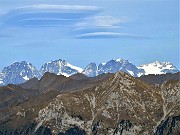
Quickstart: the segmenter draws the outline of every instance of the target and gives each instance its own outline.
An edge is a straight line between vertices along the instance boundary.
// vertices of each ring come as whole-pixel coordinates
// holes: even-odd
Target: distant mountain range
[[[106,63],[101,63],[97,66],[96,63],[91,63],[88,65],[83,69],[79,67],[75,66],[74,66],[66,61],[61,59],[58,60],[52,61],[44,64],[41,68],[40,70],[36,69],[31,63],[27,63],[26,61],[19,62],[15,62],[8,66],[3,69],[0,73],[0,85],[15,84],[19,84],[24,82],[30,79],[35,77],[39,79],[43,76],[45,72],[55,73],[55,74],[59,75],[63,75],[67,77],[77,73],[81,73],[89,77],[93,77],[104,73],[115,73],[119,71],[122,71],[127,73],[135,77],[139,77],[143,75],[154,74],[159,74],[174,73],[178,72],[178,70],[172,63],[168,62],[161,62],[157,61],[152,63],[136,66],[127,60],[121,59],[111,60]]]

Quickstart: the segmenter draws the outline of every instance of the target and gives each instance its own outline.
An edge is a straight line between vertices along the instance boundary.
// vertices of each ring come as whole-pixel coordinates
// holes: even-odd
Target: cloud
[[[88,6],[74,5],[56,5],[42,4],[35,4],[37,5],[27,6],[23,8],[30,8],[43,9],[48,10],[49,9],[53,10],[51,9],[60,9],[63,10],[61,9],[68,10],[80,10],[89,11],[87,10],[92,11],[96,11],[100,9],[99,7],[95,6]]]
[[[81,35],[88,33],[86,34],[91,33],[98,33],[102,32],[100,33],[107,32],[111,33],[113,32],[117,32],[122,28],[121,24],[126,22],[128,20],[125,18],[118,18],[110,16],[92,16],[94,17],[89,17],[84,20],[80,22],[75,25],[76,28],[72,31],[76,34],[79,35],[83,34]],[[91,36],[92,38],[94,37],[92,36]]]
[[[118,32],[121,28],[121,26],[104,26],[106,27],[102,26],[90,26],[86,27],[79,27],[74,29],[71,33],[75,35],[79,35],[88,33],[101,32]]]
[[[117,18],[110,16],[95,16],[93,17],[87,18],[86,21],[76,24],[77,27],[93,27],[91,26],[98,27],[107,27],[107,28],[109,27],[118,26],[122,23],[127,21],[127,18]]]
[[[17,26],[42,26],[46,26],[44,27],[50,26],[48,27],[55,26],[74,25],[79,22],[90,16],[91,16],[101,11],[101,7],[91,6],[69,5],[54,5],[40,4],[36,4],[38,5],[34,5],[22,7],[12,10],[5,14],[1,16],[1,20],[4,25]]]
[[[124,33],[107,32],[94,32],[92,33],[87,33],[79,35],[76,36],[76,38],[82,39],[97,38],[133,38],[137,39],[138,37],[138,39],[145,38],[149,38],[141,35],[132,34]]]

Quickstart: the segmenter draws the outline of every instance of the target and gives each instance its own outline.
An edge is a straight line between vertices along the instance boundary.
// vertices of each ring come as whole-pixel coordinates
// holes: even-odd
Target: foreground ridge
[[[149,135],[154,134],[158,135],[171,133],[174,134],[178,134],[180,125],[180,83],[178,80],[172,80],[166,81],[160,85],[153,86],[143,82],[123,72],[119,72],[106,76],[101,76],[93,78],[93,80],[101,78],[101,81],[88,87],[82,87],[75,90],[66,91],[61,93],[55,93],[56,89],[52,89],[57,81],[56,79],[48,86],[46,86],[49,90],[42,95],[29,101],[26,101],[16,106],[8,117],[2,120],[1,118],[0,133],[8,132],[10,133],[15,132],[18,134],[24,133],[25,134],[52,134],[56,135],[63,134],[78,134],[82,135],[87,134],[89,135],[94,134],[106,134],[110,135],[119,134],[127,134],[142,135],[147,134]],[[68,80],[71,82],[75,79],[81,81],[89,79],[79,74],[72,77],[72,80]],[[55,78],[56,74],[46,74],[44,78],[48,77]],[[48,102],[41,102],[45,99]],[[59,79],[63,81],[61,75]],[[12,86],[8,86],[10,87],[16,89]]]

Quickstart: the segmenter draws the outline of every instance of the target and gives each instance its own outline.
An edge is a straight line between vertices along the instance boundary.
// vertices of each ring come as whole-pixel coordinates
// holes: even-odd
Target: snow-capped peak
[[[44,64],[40,70],[41,75],[42,75],[46,72],[49,72],[54,73],[58,75],[63,75],[68,77],[72,75],[78,73],[80,73],[84,70],[80,68],[72,65],[66,61],[61,59],[58,60],[52,61]]]
[[[119,58],[114,61],[122,63],[124,62],[128,62],[129,61],[121,58]]]
[[[86,67],[83,71],[82,73],[87,76],[92,77],[96,76],[97,75],[97,71],[98,69],[96,64],[94,63],[90,63],[90,64],[86,66]]]
[[[11,64],[3,69],[0,75],[0,83],[1,83],[0,85],[5,85],[10,83],[17,84],[24,82],[30,79],[31,78],[35,77],[39,77],[39,73],[38,72],[35,68],[31,63],[27,63],[26,61],[21,61],[23,62],[15,62]]]
[[[98,74],[107,73],[114,73],[119,71],[123,71],[130,74],[131,75],[136,77],[137,75],[138,77],[139,69],[137,69],[137,67],[127,60],[120,58],[117,59],[115,59],[117,60],[113,59],[109,61],[108,62],[103,64],[99,64],[98,69]]]
[[[177,68],[170,62],[162,62],[156,61],[148,64],[144,64],[137,67],[140,69],[143,69],[145,71],[145,75],[152,74],[163,74],[170,73],[174,73],[178,72]]]

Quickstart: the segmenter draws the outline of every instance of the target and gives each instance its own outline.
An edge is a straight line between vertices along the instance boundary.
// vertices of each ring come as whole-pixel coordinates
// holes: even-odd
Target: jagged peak
[[[51,64],[54,63],[60,63],[65,65],[65,64],[68,62],[62,59],[57,59],[59,60],[52,60],[49,62],[45,63],[45,65]]]
[[[7,67],[17,65],[22,65],[20,64],[27,65],[31,65],[32,67],[32,64],[25,61],[19,61],[21,62],[15,61],[13,63],[5,67]]]
[[[32,64],[25,61],[21,61],[21,62],[16,61],[11,64],[5,67],[3,67],[5,68],[1,71],[4,72],[9,69],[13,68],[17,66],[21,66],[26,67],[33,71],[37,70],[36,69]]]
[[[101,63],[98,65],[103,66],[107,64],[107,63],[112,61],[112,62],[125,63],[132,63],[130,62],[129,61],[122,58],[117,58],[119,59],[112,59],[105,63]]]
[[[88,64],[82,72],[82,73],[86,71],[84,70],[88,70],[95,67],[97,70],[97,66],[95,62],[92,62]]]
[[[115,61],[123,63],[123,62],[127,62],[131,63],[129,61],[122,58],[119,58],[115,60]]]
[[[76,70],[81,73],[83,70],[82,68],[75,66],[71,64],[65,60],[61,59],[57,59],[59,60],[55,60],[50,62],[45,63],[41,68],[41,69],[49,65],[54,64],[60,67],[63,66],[67,66],[71,68]]]
[[[86,66],[86,67],[93,66],[97,66],[95,62],[91,62],[91,63]]]

